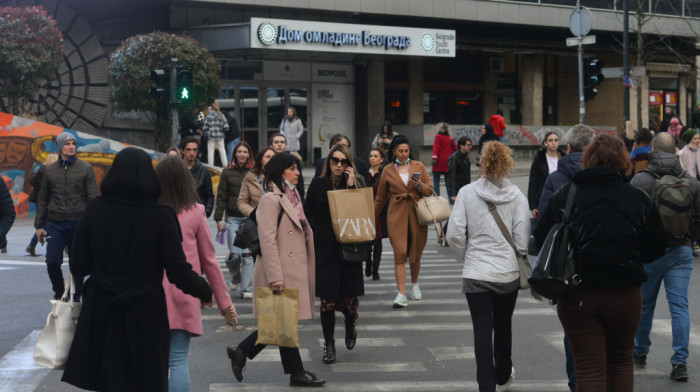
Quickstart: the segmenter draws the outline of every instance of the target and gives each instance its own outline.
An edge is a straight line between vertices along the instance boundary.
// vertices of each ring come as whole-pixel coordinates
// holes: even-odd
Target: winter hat
[[[76,140],[74,135],[68,132],[64,132],[59,135],[58,135],[56,139],[56,143],[58,147],[58,150],[59,154],[60,154],[65,143],[70,140]]]
[[[670,124],[679,124],[679,119],[677,117],[673,117],[670,121]]]
[[[694,135],[698,133],[695,129],[689,129],[682,134],[681,139],[682,139],[684,143],[689,144],[694,136]]]

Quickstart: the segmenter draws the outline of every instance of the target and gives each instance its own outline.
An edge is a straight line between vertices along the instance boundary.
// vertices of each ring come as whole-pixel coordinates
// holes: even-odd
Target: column
[[[543,94],[544,72],[545,60],[543,55],[522,55],[522,103],[521,107],[522,113],[522,125],[543,125]]]
[[[424,91],[423,66],[423,58],[418,58],[409,60],[408,65],[408,78],[409,82],[408,97],[408,124],[423,124],[423,95]]]
[[[489,60],[487,57],[483,65],[483,80],[484,86],[482,108],[482,119],[480,122],[483,124],[487,122],[491,115],[495,114],[498,108],[498,73],[489,71]]]
[[[378,130],[385,118],[385,70],[383,61],[371,61],[367,67],[367,95],[368,115],[369,135],[374,135],[373,130]]]

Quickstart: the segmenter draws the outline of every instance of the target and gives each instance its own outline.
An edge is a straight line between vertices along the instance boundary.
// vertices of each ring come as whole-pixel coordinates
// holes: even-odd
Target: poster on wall
[[[355,137],[354,126],[354,96],[353,85],[349,84],[315,84],[312,85],[312,116],[311,126],[312,146],[315,152],[320,151],[320,157],[324,157],[328,154],[329,150],[328,144],[331,137],[335,134],[340,133],[346,135],[350,140],[354,141]]]

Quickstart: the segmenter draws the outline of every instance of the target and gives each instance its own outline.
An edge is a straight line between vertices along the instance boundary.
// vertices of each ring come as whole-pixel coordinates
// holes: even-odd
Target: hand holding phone
[[[420,172],[414,172],[412,176],[412,179],[416,181],[419,181],[421,174]]]

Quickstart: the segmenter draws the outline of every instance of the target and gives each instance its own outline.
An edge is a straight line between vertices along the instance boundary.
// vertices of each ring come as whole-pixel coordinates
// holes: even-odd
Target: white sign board
[[[321,147],[322,151],[322,157],[325,157],[329,151],[328,144],[330,139],[334,134],[341,133],[347,136],[350,140],[354,140],[354,87],[350,84],[328,84],[314,83],[312,86],[312,119],[311,123],[314,129],[309,129],[313,147]]]
[[[250,23],[250,48],[352,53],[400,55],[435,57],[455,57],[456,49],[456,30],[447,30],[370,25],[349,24],[261,18],[251,18]]]

